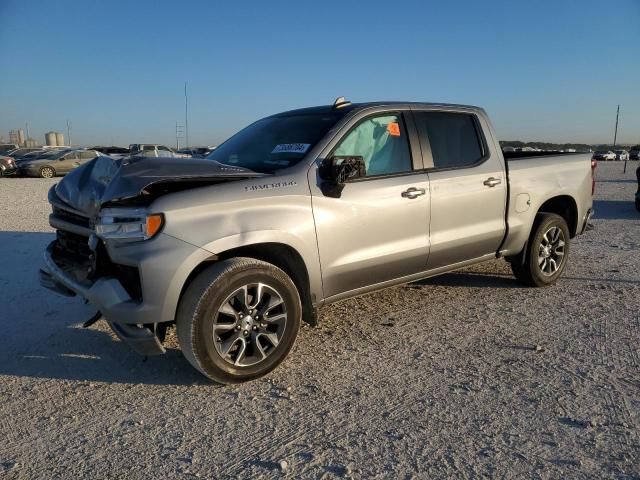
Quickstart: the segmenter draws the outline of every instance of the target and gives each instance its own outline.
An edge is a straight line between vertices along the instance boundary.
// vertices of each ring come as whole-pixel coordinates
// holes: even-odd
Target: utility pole
[[[614,134],[613,146],[614,150],[615,150],[617,139],[618,124],[619,120],[620,105],[618,103],[617,109],[616,120]]]
[[[187,84],[186,80],[184,85],[185,105],[185,147],[187,148],[189,147],[188,128],[188,103],[187,88]]]
[[[67,120],[66,123],[67,127],[67,131],[68,145],[72,145],[71,136],[71,126],[69,120]]]
[[[617,141],[617,135],[619,123],[619,120],[620,106],[618,103],[617,107],[616,120],[614,134],[613,148],[615,152],[615,149]],[[627,165],[627,159],[625,159],[624,167],[623,169],[623,173],[626,173]]]

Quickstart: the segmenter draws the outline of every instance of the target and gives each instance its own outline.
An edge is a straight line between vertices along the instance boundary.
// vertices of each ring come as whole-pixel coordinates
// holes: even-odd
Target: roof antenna
[[[344,96],[339,96],[341,97],[336,98],[333,104],[333,109],[338,109],[346,106],[351,105],[351,102],[347,100]]]

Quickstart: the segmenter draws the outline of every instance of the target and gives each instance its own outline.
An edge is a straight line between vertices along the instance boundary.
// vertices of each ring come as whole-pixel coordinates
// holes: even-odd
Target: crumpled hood
[[[59,200],[76,210],[92,217],[96,215],[104,203],[134,198],[148,193],[149,187],[176,182],[187,182],[191,185],[198,186],[237,179],[260,177],[265,175],[247,169],[225,165],[212,160],[184,158],[129,157],[122,159],[115,159],[103,155],[75,169],[61,180],[55,187],[55,192]]]

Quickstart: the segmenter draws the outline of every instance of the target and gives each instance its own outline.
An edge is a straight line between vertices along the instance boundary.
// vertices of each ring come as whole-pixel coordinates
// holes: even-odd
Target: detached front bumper
[[[80,281],[72,268],[57,259],[54,253],[55,241],[48,246],[44,254],[44,267],[40,272],[40,281],[41,285],[59,294],[70,296],[77,295],[85,299],[99,310],[119,338],[128,343],[138,352],[147,355],[160,354],[165,352],[160,341],[152,330],[145,326],[174,321],[182,289],[189,275],[198,264],[212,257],[211,253],[170,236],[161,234],[156,238],[143,242],[135,242],[107,248],[111,261],[124,265],[134,266],[139,270],[141,287],[141,298],[134,298],[119,279],[105,275],[92,281]]]

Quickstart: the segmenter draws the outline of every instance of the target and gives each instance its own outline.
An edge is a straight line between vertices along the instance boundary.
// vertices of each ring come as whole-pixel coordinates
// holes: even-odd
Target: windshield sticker
[[[388,124],[387,129],[390,135],[393,136],[398,137],[400,136],[400,132],[399,123],[395,122],[392,122]]]
[[[276,145],[271,154],[286,153],[293,153],[304,154],[309,148],[311,144],[299,143],[292,143],[288,144],[280,144]]]

